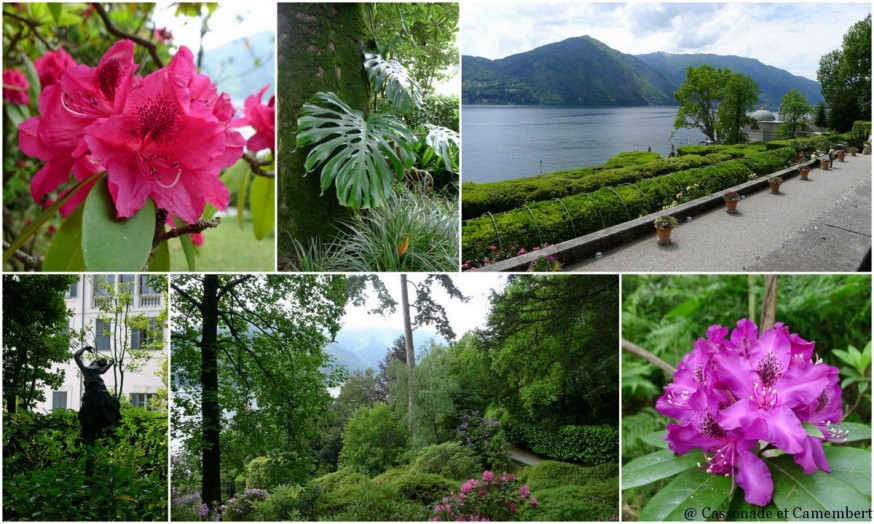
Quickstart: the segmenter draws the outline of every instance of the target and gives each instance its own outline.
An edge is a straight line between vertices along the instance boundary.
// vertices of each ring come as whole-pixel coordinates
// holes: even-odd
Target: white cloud
[[[820,57],[830,51],[840,48],[843,36],[851,26],[871,12],[871,3],[612,3],[608,4],[580,3],[529,2],[499,3],[464,2],[461,6],[462,54],[496,59],[573,37],[588,35],[623,53],[640,54],[658,51],[673,53],[708,53],[745,56],[814,80]]]

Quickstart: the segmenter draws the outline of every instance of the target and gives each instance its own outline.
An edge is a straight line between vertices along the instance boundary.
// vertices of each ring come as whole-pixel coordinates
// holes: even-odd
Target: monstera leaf
[[[365,53],[364,68],[375,92],[385,89],[385,95],[394,107],[401,111],[408,111],[420,107],[422,100],[421,87],[402,64],[394,60],[387,60],[377,54]]]
[[[392,116],[383,114],[373,114],[365,119],[363,113],[349,107],[334,94],[320,92],[313,96],[314,103],[306,103],[302,108],[298,122],[297,147],[313,146],[306,158],[305,167],[308,172],[321,165],[321,191],[326,191],[334,182],[339,204],[354,208],[368,208],[380,206],[391,190],[392,177],[402,180],[405,171],[415,162],[414,147],[417,141],[413,133],[405,126]]]
[[[428,148],[423,156],[423,164],[427,164],[434,155],[441,159],[446,170],[452,172],[457,172],[457,162],[459,147],[459,133],[445,127],[428,124],[424,124],[428,131],[425,138],[425,142]]]

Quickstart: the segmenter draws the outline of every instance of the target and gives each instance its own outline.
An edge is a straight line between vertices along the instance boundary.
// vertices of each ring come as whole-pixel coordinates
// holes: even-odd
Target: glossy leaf
[[[841,429],[849,432],[844,442],[854,442],[858,441],[871,440],[871,428],[868,426],[863,424],[846,422],[841,424]]]
[[[836,476],[821,471],[810,475],[805,474],[799,465],[795,464],[791,456],[784,455],[766,461],[771,472],[774,485],[773,503],[782,508],[791,508],[788,518],[792,520],[840,520],[860,520],[848,518],[844,515],[837,515],[826,513],[840,510],[861,511],[870,509],[871,505],[870,498],[865,497],[850,485]]]
[[[29,108],[25,105],[13,104],[5,104],[4,108],[13,126],[17,128],[20,124],[30,116]]]
[[[763,521],[783,521],[787,520],[787,515],[782,512],[786,509],[779,508],[772,502],[763,507],[758,506],[747,503],[744,499],[744,494],[742,489],[736,489],[728,509],[728,518],[725,520],[736,521],[746,521],[750,522]]]
[[[53,19],[56,24],[60,22],[61,15],[63,10],[63,4],[55,2],[51,2],[46,4],[51,14]]]
[[[186,234],[179,237],[179,239],[183,249],[189,271],[195,271],[195,256],[193,244],[190,235]],[[174,216],[173,220],[176,227],[183,227],[188,224],[183,220]]]
[[[251,177],[251,171],[247,168],[240,179],[240,184],[237,193],[237,200],[236,204],[237,214],[237,220],[241,230],[244,226],[245,222],[245,214],[246,198]]]
[[[149,261],[148,270],[152,272],[169,272],[171,269],[170,260],[169,241],[162,241],[153,253]]]
[[[729,497],[731,488],[731,478],[723,476],[709,474],[704,471],[696,469],[691,469],[682,473],[654,495],[642,510],[639,516],[640,521],[674,521],[703,520],[702,511],[706,508],[719,508],[724,501]]]
[[[871,451],[842,446],[832,446],[825,447],[825,454],[832,471],[831,475],[849,484],[862,494],[870,496],[871,492]]]
[[[678,456],[670,450],[655,452],[633,460],[622,467],[622,486],[624,490],[641,486],[666,478],[695,467],[702,459],[702,454],[693,452]]]
[[[252,184],[249,204],[252,218],[255,237],[259,240],[267,236],[272,232],[275,221],[274,215],[275,205],[275,186],[274,179],[262,176],[255,176]]]
[[[375,92],[380,92],[384,87],[386,97],[395,108],[401,111],[410,111],[422,105],[422,90],[407,68],[395,60],[385,59],[377,54],[365,53],[364,68]]]
[[[321,190],[326,191],[334,182],[339,204],[354,208],[369,208],[381,205],[390,192],[393,178],[401,181],[405,172],[415,161],[414,146],[417,139],[406,126],[390,115],[373,114],[365,119],[362,112],[352,109],[333,94],[319,92],[314,97],[315,103],[304,104],[298,123],[297,147],[313,146],[306,158],[305,168],[309,171],[321,166]]]
[[[84,205],[79,205],[64,221],[54,236],[46,254],[43,264],[43,271],[60,272],[86,271],[86,267],[82,252],[82,218]]]
[[[22,55],[22,60],[24,68],[24,72],[29,84],[29,95],[31,104],[36,105],[40,94],[41,88],[38,72],[36,71],[35,66],[31,59],[25,55]]]
[[[668,442],[664,440],[666,434],[666,430],[659,431],[643,435],[639,437],[641,440],[650,445],[659,448],[666,449],[670,448]]]
[[[443,162],[444,168],[448,171],[457,172],[457,162],[460,140],[458,133],[445,127],[426,124],[428,131],[425,141],[429,147]]]
[[[88,271],[141,271],[145,265],[150,254],[155,228],[155,206],[151,200],[147,199],[146,203],[134,216],[127,219],[117,219],[115,206],[108,189],[106,180],[102,179],[95,184],[85,201],[82,222],[82,245],[83,255]]]

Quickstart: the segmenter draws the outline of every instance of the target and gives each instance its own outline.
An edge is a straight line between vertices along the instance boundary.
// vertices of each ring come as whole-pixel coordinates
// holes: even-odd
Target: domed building
[[[766,109],[764,104],[758,109],[748,115],[757,122],[752,125],[744,126],[743,130],[750,142],[761,142],[775,140],[777,133],[777,128],[782,122],[782,106],[780,112],[776,114]]]

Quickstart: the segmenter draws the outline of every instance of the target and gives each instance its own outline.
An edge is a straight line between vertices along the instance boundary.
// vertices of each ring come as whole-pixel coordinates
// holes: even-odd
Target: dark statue
[[[99,358],[86,367],[83,363],[81,357],[86,350],[94,353],[94,349],[90,347],[83,347],[74,354],[74,358],[83,375],[85,388],[80,409],[78,413],[83,439],[89,444],[93,444],[96,438],[103,429],[111,426],[120,420],[120,406],[118,400],[109,393],[101,376],[116,363],[113,359],[108,360]]]

